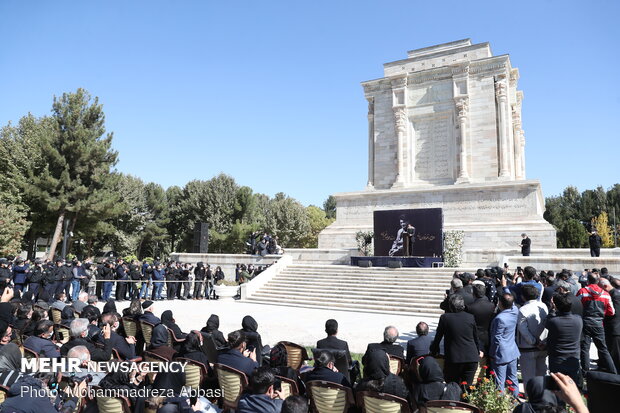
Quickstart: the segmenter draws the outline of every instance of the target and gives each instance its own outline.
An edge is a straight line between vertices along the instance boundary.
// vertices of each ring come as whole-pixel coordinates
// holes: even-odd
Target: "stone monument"
[[[335,194],[337,202],[337,220],[319,234],[319,248],[348,248],[356,246],[355,235],[360,230],[367,231],[373,228],[373,211],[416,208],[443,208],[444,230],[465,230],[464,250],[517,249],[523,231],[529,234],[534,248],[556,248],[555,229],[543,219],[544,201],[539,181],[526,180],[524,137],[521,119],[522,92],[516,89],[520,71],[512,66],[508,55],[492,56],[489,43],[474,44],[467,39],[410,51],[407,58],[384,64],[384,77],[362,83],[368,104],[368,182],[364,191]]]

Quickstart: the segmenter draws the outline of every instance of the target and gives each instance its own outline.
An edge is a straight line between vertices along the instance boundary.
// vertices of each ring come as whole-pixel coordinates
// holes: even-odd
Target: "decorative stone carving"
[[[457,97],[455,101],[458,117],[460,136],[459,172],[458,176],[457,183],[465,183],[469,182],[469,167],[468,163],[469,143],[467,137],[468,136],[467,119],[469,108],[469,101],[468,97]]]
[[[495,84],[495,90],[498,108],[498,125],[499,135],[498,139],[499,147],[499,179],[510,179],[509,160],[509,155],[510,151],[509,146],[508,113],[507,100],[507,88],[505,74],[497,77]]]

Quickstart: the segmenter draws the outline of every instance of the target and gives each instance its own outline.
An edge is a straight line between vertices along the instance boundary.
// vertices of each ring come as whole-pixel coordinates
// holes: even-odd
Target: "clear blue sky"
[[[527,177],[541,179],[545,196],[557,194],[569,184],[582,190],[600,185],[607,187],[620,181],[616,166],[619,149],[620,91],[619,80],[620,2],[614,1],[359,1],[61,1],[1,0],[0,5],[0,124],[15,121],[28,112],[38,115],[49,114],[53,96],[84,87],[103,102],[109,131],[114,131],[114,147],[121,153],[117,169],[169,187],[224,172],[257,191],[271,195],[281,190],[307,204],[321,204],[328,194],[363,189],[367,175],[367,135],[366,104],[360,82],[382,76],[382,63],[405,58],[408,50],[465,38],[490,43],[495,55],[510,53],[513,65],[521,70],[520,88],[524,91],[523,126],[526,134]]]

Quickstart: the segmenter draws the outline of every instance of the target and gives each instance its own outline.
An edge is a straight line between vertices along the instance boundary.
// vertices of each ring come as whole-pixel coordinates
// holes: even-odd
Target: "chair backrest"
[[[354,404],[353,394],[350,388],[335,383],[323,381],[311,381],[307,383],[307,392],[310,402],[311,408],[314,413],[346,413],[350,406]]]
[[[50,307],[50,312],[52,319],[52,320],[55,324],[59,324],[61,322],[62,318],[62,314],[61,310],[52,307],[51,309]]]
[[[140,321],[140,326],[147,349],[150,344],[154,325],[148,322],[144,321]]]
[[[617,403],[616,395],[620,390],[620,376],[609,373],[596,371],[590,371],[586,373],[586,378],[588,386],[588,390],[589,394],[587,402],[588,408],[591,413],[608,412],[615,409],[610,408]]]
[[[54,335],[56,339],[57,342],[64,344],[69,341],[70,337],[70,329],[66,327],[59,324],[55,324],[54,327]]]
[[[180,358],[175,358],[175,361],[181,361],[187,363],[185,367],[185,387],[191,388],[197,391],[201,386],[204,380],[207,375],[207,368],[202,363],[186,358]]]
[[[399,397],[387,394],[370,391],[362,391],[356,393],[356,398],[357,406],[361,408],[363,413],[411,413],[407,400]]]
[[[287,366],[292,368],[299,371],[305,360],[309,359],[306,348],[302,346],[295,343],[285,341],[281,341],[277,344],[281,344],[285,346],[287,353]]]
[[[326,350],[332,353],[335,359],[334,366],[340,373],[344,375],[347,381],[351,382],[350,374],[349,369],[349,361],[347,357],[347,353],[346,350],[321,348],[319,349],[313,347],[310,351],[314,354],[321,351]]]
[[[467,403],[455,401],[441,400],[435,400],[426,402],[426,407],[427,413],[483,413],[482,410],[475,406]]]
[[[389,361],[390,371],[392,374],[399,375],[402,371],[405,361],[402,357],[391,355],[389,355]]]
[[[23,356],[27,359],[29,360],[33,358],[38,359],[39,357],[39,355],[34,351],[26,347],[23,347]]]
[[[154,353],[148,351],[144,351],[143,357],[144,361],[149,362],[165,364],[169,363],[167,359]],[[152,384],[154,380],[156,373],[152,372],[148,373],[147,372],[147,376]]]
[[[291,395],[299,395],[299,390],[296,381],[287,377],[280,376],[276,376],[276,379],[279,379],[281,382],[281,386],[282,398],[285,399]]]
[[[1,404],[5,401],[8,396],[8,394],[9,388],[5,386],[1,385],[0,386],[0,404]]]
[[[222,390],[223,398],[223,405],[224,409],[236,409],[239,400],[244,390],[248,385],[248,380],[246,374],[231,367],[219,364],[215,364],[214,368],[218,377],[219,385]]]
[[[130,403],[127,398],[121,397],[96,397],[96,401],[99,413],[131,413]]]
[[[138,325],[136,321],[131,317],[122,317],[122,322],[125,333],[125,334],[128,338],[130,336],[137,337],[138,329]]]
[[[201,332],[203,339],[202,351],[206,354],[208,359],[211,364],[217,363],[218,355],[217,346],[213,337],[210,333]]]

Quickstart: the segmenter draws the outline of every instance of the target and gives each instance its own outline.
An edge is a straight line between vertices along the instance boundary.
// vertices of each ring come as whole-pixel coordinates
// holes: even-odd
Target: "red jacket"
[[[615,311],[611,301],[611,298],[609,294],[596,284],[591,284],[578,291],[577,296],[581,299],[583,306],[583,318],[597,319],[601,319],[606,316],[610,317],[615,315]]]

